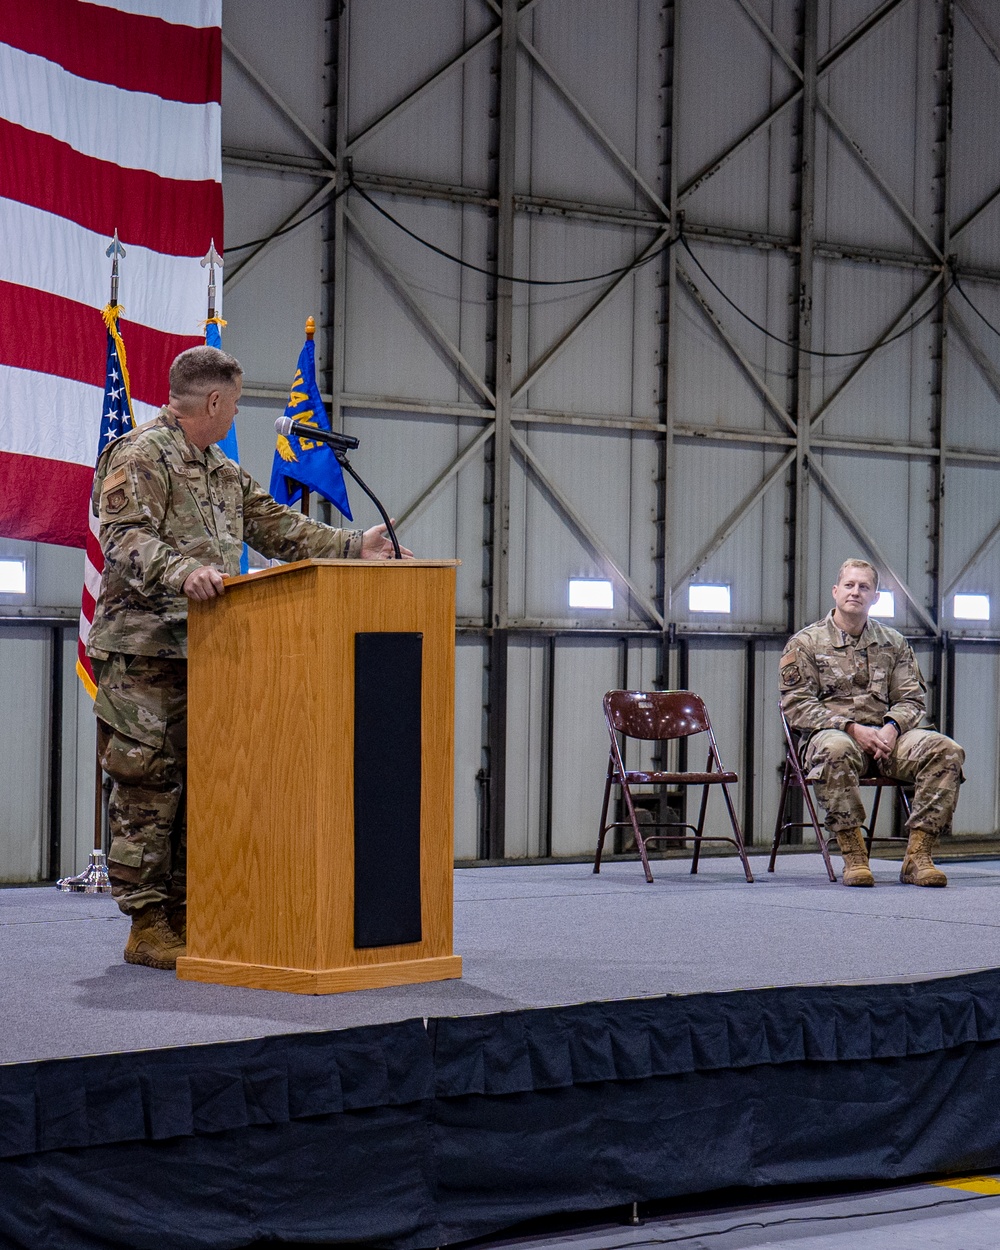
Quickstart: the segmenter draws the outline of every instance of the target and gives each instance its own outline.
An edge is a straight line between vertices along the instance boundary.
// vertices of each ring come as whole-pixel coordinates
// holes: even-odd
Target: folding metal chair
[[[732,844],[738,851],[748,883],[753,881],[740,828],[728,786],[738,782],[737,774],[723,769],[709,716],[701,697],[690,691],[645,692],[614,690],[604,695],[603,706],[611,742],[605,791],[593,871],[598,874],[606,835],[610,829],[631,827],[648,882],[653,883],[646,847],[647,843],[663,841],[684,844],[691,835],[694,845],[691,872],[696,874],[702,841],[720,841]],[[708,734],[708,758],[705,771],[628,771],[625,767],[619,737],[666,743],[700,733]],[[697,826],[681,822],[661,822],[640,827],[631,788],[635,785],[675,786],[701,785],[702,795]],[[704,827],[709,791],[711,786],[720,784],[732,827],[732,836],[704,834]],[[612,786],[620,786],[629,817],[628,821],[607,821]],[[648,832],[652,829],[678,830],[670,833]]]
[[[774,872],[779,845],[786,830],[793,828],[813,828],[821,851],[830,881],[835,883],[837,879],[830,857],[826,833],[819,819],[813,796],[813,783],[806,779],[799,755],[798,734],[792,729],[779,705],[779,710],[785,737],[786,751],[781,792],[768,871]],[[861,826],[866,834],[866,851],[870,855],[873,840],[903,842],[901,838],[889,836],[876,838],[875,831],[883,788],[894,788],[908,816],[910,812],[910,803],[904,788],[906,783],[880,774],[862,777],[859,783],[861,787],[876,789],[869,824]],[[785,821],[784,816],[789,789],[800,789],[809,815],[808,821]]]

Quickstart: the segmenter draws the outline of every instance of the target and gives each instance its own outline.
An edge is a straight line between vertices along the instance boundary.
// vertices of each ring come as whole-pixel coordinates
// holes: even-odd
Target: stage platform
[[[694,878],[684,860],[656,861],[650,886],[637,863],[611,862],[596,877],[585,864],[462,869],[455,872],[455,951],[463,956],[463,980],[319,997],[198,984],[121,962],[127,923],[108,897],[62,895],[50,887],[0,890],[0,1194],[0,1247],[243,1247],[264,1239],[363,1242],[416,1250],[487,1234],[533,1216],[745,1186],[903,1177],[1000,1168],[1000,861],[949,864],[945,891],[900,886],[897,862],[874,860],[875,890],[849,890],[828,882],[818,855],[787,853],[771,876],[762,857],[751,857],[756,883],[747,885],[735,858],[708,858]]]

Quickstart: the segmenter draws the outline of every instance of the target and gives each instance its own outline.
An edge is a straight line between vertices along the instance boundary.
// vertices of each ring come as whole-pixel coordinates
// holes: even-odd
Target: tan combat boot
[[[184,943],[172,929],[162,906],[152,906],[132,915],[132,925],[124,953],[125,962],[166,970],[174,970],[178,957],[185,954],[186,948]]]
[[[178,907],[167,907],[166,914],[168,923],[181,942],[186,944],[186,906],[182,904]]]
[[[947,878],[944,872],[934,865],[931,856],[931,851],[936,840],[935,836],[921,830],[910,830],[899,879],[901,883],[933,887],[943,887],[947,885]]]
[[[842,881],[845,886],[871,887],[875,884],[873,875],[870,870],[863,834],[859,827],[847,832],[842,832],[837,835],[838,846],[844,861]]]

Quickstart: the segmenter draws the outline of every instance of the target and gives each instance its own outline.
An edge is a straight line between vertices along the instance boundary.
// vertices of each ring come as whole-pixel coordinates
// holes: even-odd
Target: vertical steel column
[[[932,400],[938,452],[933,490],[930,563],[933,613],[941,631],[935,643],[935,669],[939,675],[931,715],[939,723],[951,701],[950,684],[951,666],[943,661],[947,640],[942,628],[945,618],[944,591],[948,581],[943,565],[945,546],[945,487],[948,440],[947,403],[948,341],[947,280],[940,283],[939,309],[935,350],[937,358],[937,376]],[[938,166],[935,178],[935,209],[939,219],[939,247],[947,265],[951,243],[951,207],[950,202],[954,32],[954,0],[938,0],[937,61],[940,92],[936,110],[937,129],[935,145]]]
[[[757,674],[757,647],[754,638],[748,638],[745,644],[744,721],[744,749],[741,773],[744,804],[742,833],[747,847],[754,842],[755,811],[756,745]]]
[[[663,621],[663,631],[660,636],[660,665],[663,688],[669,688],[669,675],[671,642],[670,623],[674,618],[671,596],[672,577],[669,496],[674,455],[674,425],[672,333],[676,308],[677,286],[675,247],[671,246],[666,253],[661,280],[663,295],[661,322],[659,372],[661,389],[659,407],[665,430],[660,441],[659,488],[656,501],[659,555],[659,604]],[[661,9],[662,42],[660,51],[663,109],[660,193],[669,206],[672,234],[676,234],[678,222],[677,129],[675,122],[678,110],[678,76],[676,72],[679,12],[681,0],[664,0]]]
[[[349,50],[349,4],[334,3],[332,13],[328,20],[330,33],[330,64],[336,65],[336,83],[329,107],[333,114],[328,121],[328,142],[332,147],[338,163],[337,196],[331,210],[326,215],[333,233],[326,251],[326,273],[323,323],[326,334],[327,365],[325,371],[332,397],[329,415],[332,429],[338,431],[343,429],[342,398],[344,388],[345,354],[347,238],[346,203],[342,191],[345,179],[344,156],[347,147]]]
[[[50,715],[49,784],[49,828],[47,878],[57,879],[61,874],[62,834],[62,784],[64,701],[63,665],[65,636],[63,627],[55,624],[50,631],[51,648],[50,663]]]
[[[798,307],[797,336],[798,351],[795,409],[797,432],[794,486],[793,543],[791,589],[791,628],[796,630],[808,623],[807,589],[810,426],[811,420],[811,382],[812,314],[814,271],[813,259],[814,239],[816,105],[817,93],[818,0],[804,0],[802,61],[803,81],[800,152],[800,173]]]
[[[492,551],[490,597],[490,651],[488,736],[490,803],[488,854],[489,859],[502,859],[505,852],[505,801],[506,779],[508,610],[512,363],[512,282],[514,255],[514,205],[517,39],[517,0],[502,0],[499,72],[500,76],[497,181],[497,256],[495,370],[495,415],[492,496]]]

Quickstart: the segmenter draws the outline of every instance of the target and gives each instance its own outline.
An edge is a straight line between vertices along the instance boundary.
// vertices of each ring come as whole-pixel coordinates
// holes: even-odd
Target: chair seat
[[[625,774],[628,784],[689,784],[700,785],[716,783],[738,783],[738,775],[734,772],[725,771],[705,772],[634,772],[630,771]],[[616,774],[615,783],[620,784]]]

